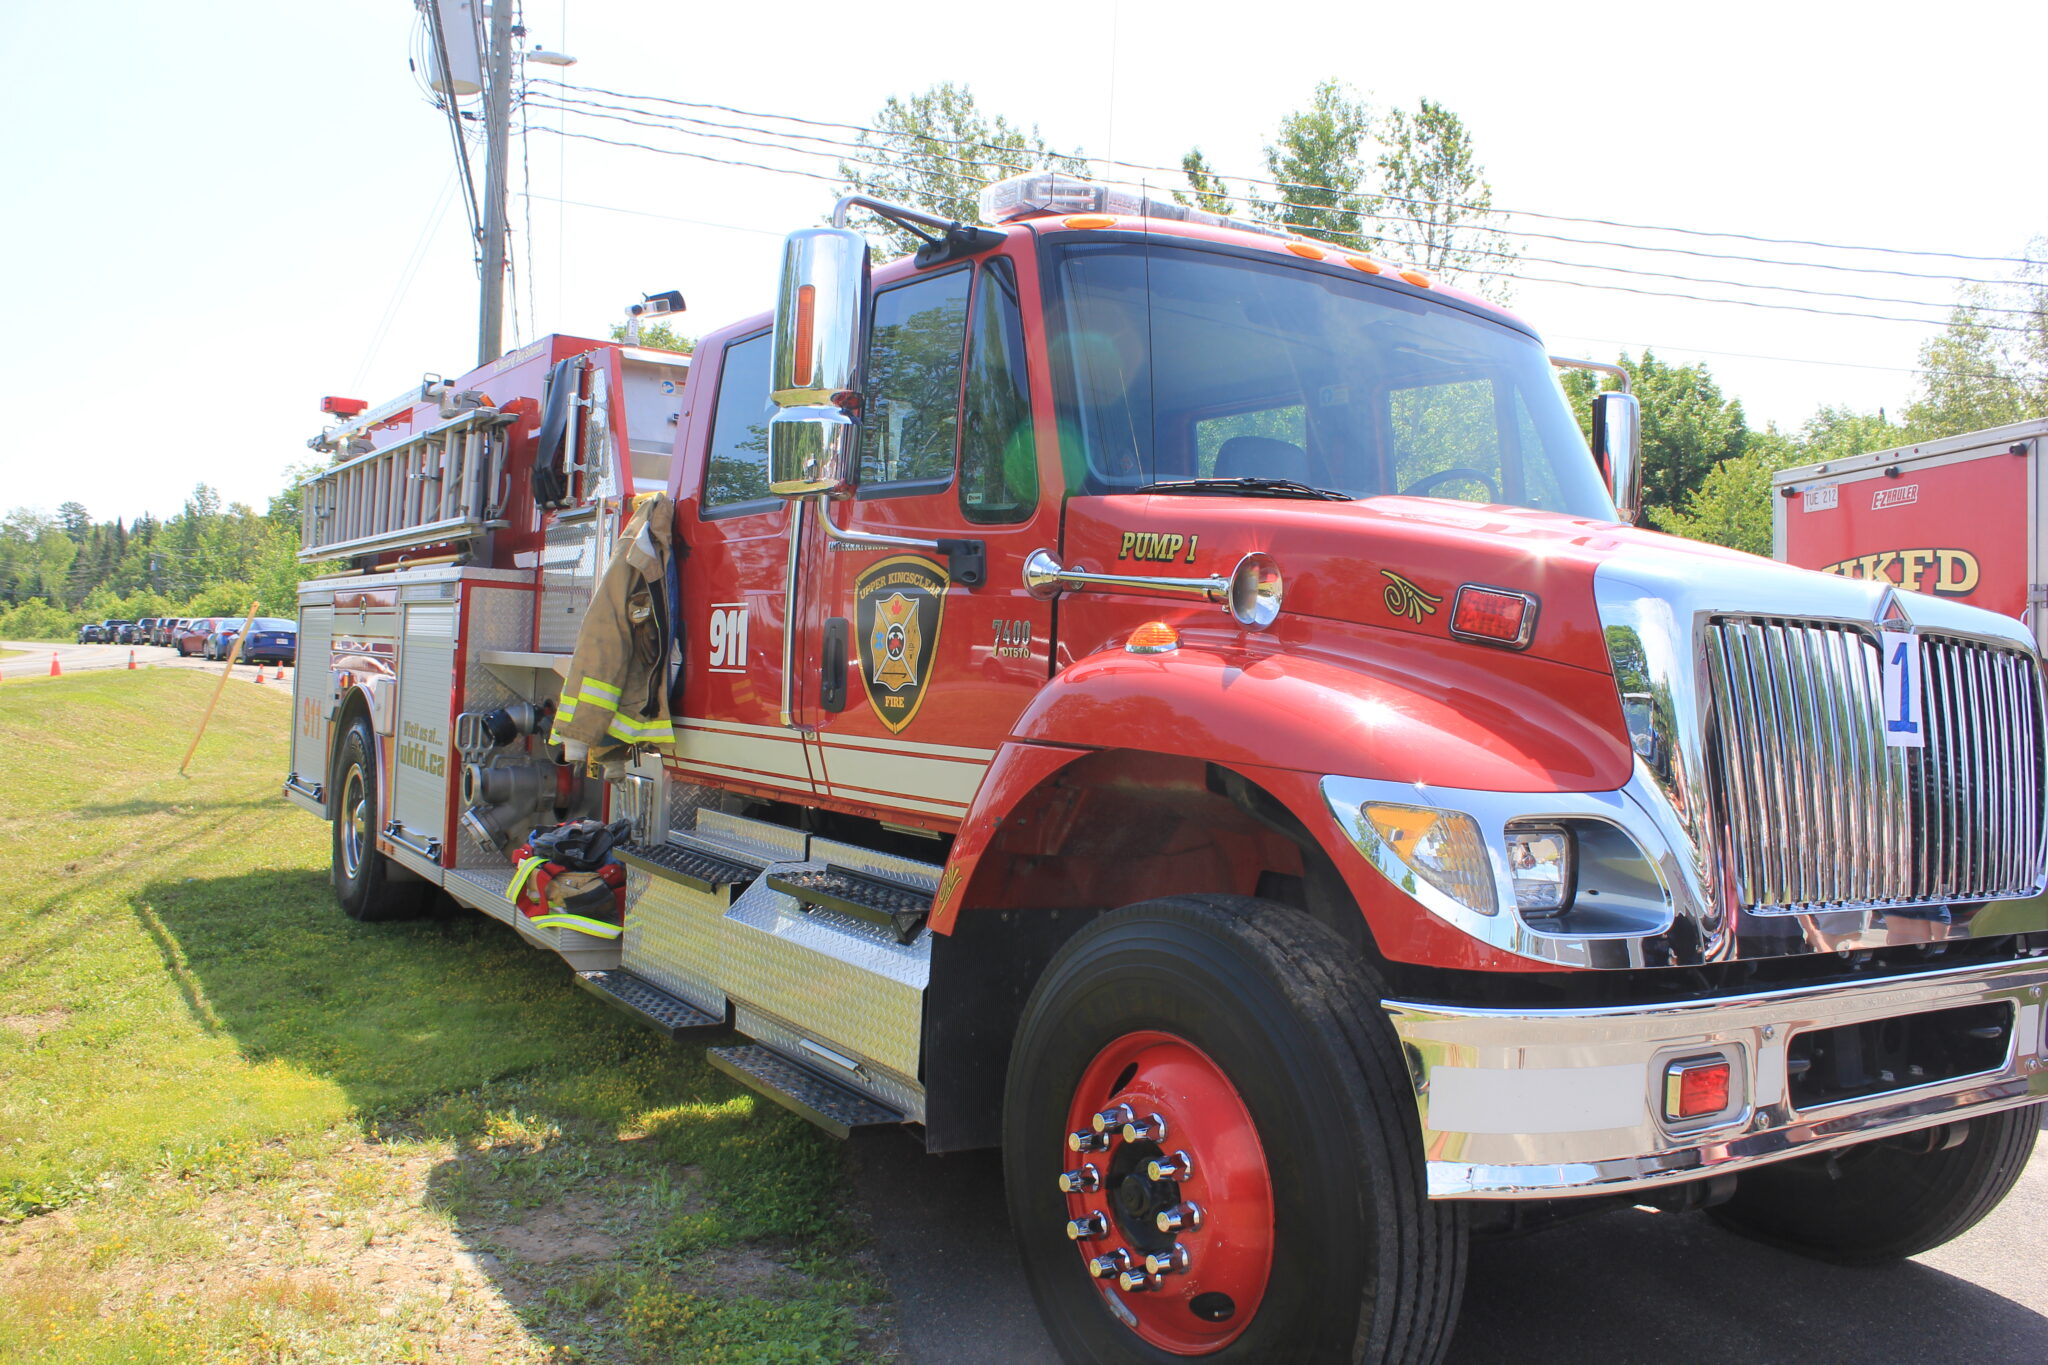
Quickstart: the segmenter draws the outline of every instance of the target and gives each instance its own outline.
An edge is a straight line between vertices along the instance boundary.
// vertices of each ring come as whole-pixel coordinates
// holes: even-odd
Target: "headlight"
[[[1570,831],[1554,826],[1509,827],[1505,832],[1507,861],[1518,910],[1529,915],[1548,915],[1560,912],[1571,906],[1575,868],[1574,841]]]
[[[1491,915],[1497,912],[1493,879],[1485,846],[1476,822],[1465,813],[1408,805],[1368,803],[1361,807],[1363,822],[1401,866],[1432,887],[1474,912]]]

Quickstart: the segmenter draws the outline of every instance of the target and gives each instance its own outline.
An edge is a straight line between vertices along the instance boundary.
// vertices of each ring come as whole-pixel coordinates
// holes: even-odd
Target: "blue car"
[[[249,634],[238,657],[240,662],[296,664],[296,622],[288,619],[257,617],[251,624]],[[204,653],[208,659],[223,660],[227,658],[235,638],[241,631],[241,622],[235,622],[208,637]]]

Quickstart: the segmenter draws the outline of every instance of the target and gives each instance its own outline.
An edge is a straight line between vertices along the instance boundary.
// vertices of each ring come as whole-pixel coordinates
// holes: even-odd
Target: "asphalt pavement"
[[[2043,1143],[2014,1193],[1976,1229],[1946,1246],[1893,1267],[1854,1270],[1817,1263],[1727,1234],[1701,1215],[1617,1210],[1518,1238],[1474,1243],[1465,1302],[1447,1365],[1875,1365],[2044,1365],[2048,1360],[2048,1143]],[[858,1134],[853,1154],[857,1183],[897,1302],[899,1333],[911,1365],[1060,1365],[1025,1287],[1005,1216],[999,1157],[991,1153],[928,1157],[904,1131]]]

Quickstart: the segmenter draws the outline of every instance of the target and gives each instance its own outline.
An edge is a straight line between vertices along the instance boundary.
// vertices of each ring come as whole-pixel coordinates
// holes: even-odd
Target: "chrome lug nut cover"
[[[1119,1104],[1094,1115],[1092,1121],[1093,1130],[1098,1134],[1106,1134],[1112,1129],[1125,1124],[1135,1116],[1129,1104]]]
[[[1153,1276],[1142,1270],[1130,1269],[1122,1272],[1118,1277],[1118,1286],[1126,1292],[1139,1292],[1151,1290],[1157,1286]]]
[[[1122,1135],[1127,1142],[1155,1141],[1160,1142],[1165,1140],[1167,1131],[1166,1123],[1159,1114],[1147,1114],[1142,1120],[1128,1119],[1122,1125]],[[1129,1106],[1120,1106],[1129,1114]]]
[[[1185,1151],[1176,1151],[1169,1157],[1147,1161],[1146,1176],[1155,1181],[1182,1181],[1188,1179],[1192,1170],[1192,1161]]]
[[[1131,1263],[1130,1253],[1124,1249],[1120,1248],[1110,1253],[1091,1258],[1087,1264],[1089,1274],[1096,1279],[1114,1278],[1130,1267]]]
[[[1089,1240],[1103,1236],[1107,1231],[1106,1219],[1100,1212],[1090,1212],[1079,1218],[1070,1220],[1066,1224],[1066,1234],[1069,1239],[1076,1241]]]
[[[1100,1173],[1093,1164],[1085,1164],[1078,1168],[1063,1172],[1059,1178],[1059,1189],[1065,1193],[1092,1193],[1100,1188]]]
[[[1101,1131],[1077,1130],[1068,1135],[1067,1144],[1069,1149],[1077,1154],[1106,1149],[1109,1145],[1109,1140]]]
[[[1161,1212],[1155,1217],[1155,1225],[1161,1232],[1178,1233],[1200,1228],[1202,1220],[1202,1210],[1198,1204],[1188,1201]]]
[[[1176,1245],[1167,1252],[1148,1254],[1144,1262],[1145,1271],[1155,1277],[1187,1272],[1190,1262],[1190,1254],[1184,1246]]]

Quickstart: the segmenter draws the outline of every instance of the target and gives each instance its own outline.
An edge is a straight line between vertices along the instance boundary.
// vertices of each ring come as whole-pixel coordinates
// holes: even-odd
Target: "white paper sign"
[[[1917,637],[1909,632],[1881,632],[1883,662],[1882,689],[1884,740],[1888,747],[1924,748],[1923,708],[1922,703],[1923,677]]]

